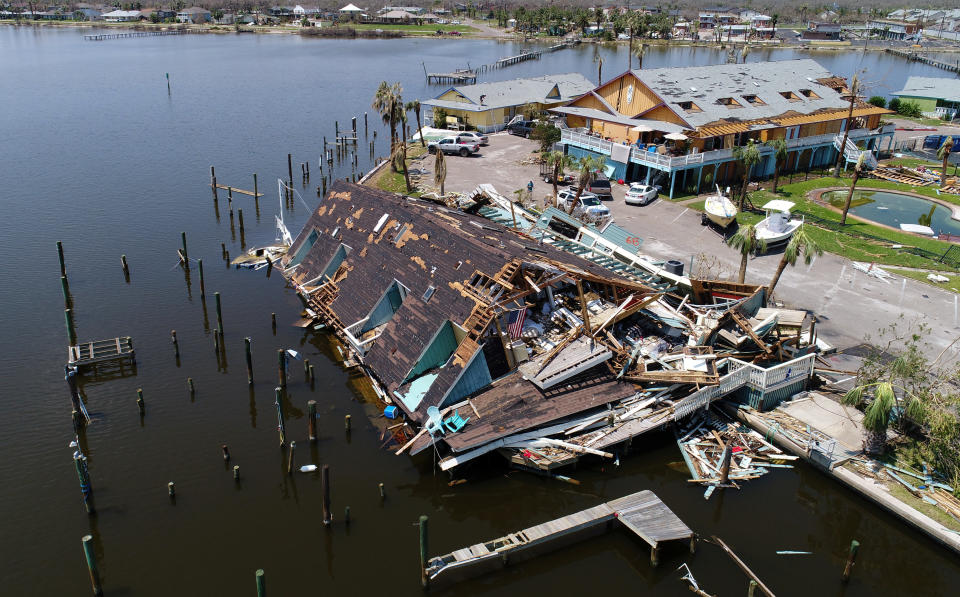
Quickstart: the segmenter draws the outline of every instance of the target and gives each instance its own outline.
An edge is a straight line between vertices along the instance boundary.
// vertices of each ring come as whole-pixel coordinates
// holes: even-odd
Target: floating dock
[[[953,64],[933,59],[916,52],[907,51],[898,49],[886,48],[885,52],[896,55],[911,61],[921,62],[941,69],[956,73],[960,73],[960,60]]]
[[[133,359],[135,355],[131,337],[117,337],[112,339],[78,343],[77,345],[68,347],[68,365],[79,368],[86,366],[91,366],[103,362],[129,358]]]
[[[471,70],[461,70],[459,69],[451,73],[428,73],[427,78],[428,84],[454,83],[456,84],[477,83],[477,73]]]
[[[120,33],[84,35],[84,39],[88,41],[99,41],[117,39],[139,37],[165,36],[172,35],[180,35],[190,33],[190,30],[182,29],[176,30],[152,31],[143,31]]]
[[[692,550],[694,534],[652,491],[644,490],[564,517],[521,530],[493,540],[475,544],[429,560],[426,571],[430,582],[452,582],[505,567],[509,562],[517,562],[590,536],[600,534],[616,521],[645,541],[651,547],[651,564],[658,564],[660,544],[667,541],[690,539]]]

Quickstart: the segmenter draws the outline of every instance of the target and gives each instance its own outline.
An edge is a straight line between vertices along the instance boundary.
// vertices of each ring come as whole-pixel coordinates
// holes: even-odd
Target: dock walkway
[[[112,339],[84,342],[68,347],[68,365],[78,367],[88,366],[103,362],[127,358],[134,358],[134,351],[131,337],[118,337]]]
[[[606,523],[618,520],[629,530],[645,541],[651,548],[651,561],[655,566],[658,561],[660,544],[666,541],[690,539],[695,535],[652,491],[645,490],[562,517],[518,531],[493,540],[472,545],[429,560],[427,573],[431,582],[443,575],[444,581],[453,576],[461,578],[478,574],[491,567],[505,566],[514,554],[540,547],[543,552],[553,544],[558,547],[561,539],[573,539],[577,535],[588,535],[590,530],[601,531]]]

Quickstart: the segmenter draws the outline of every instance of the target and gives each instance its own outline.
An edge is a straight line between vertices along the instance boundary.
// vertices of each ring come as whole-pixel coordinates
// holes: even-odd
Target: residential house
[[[161,22],[169,20],[175,20],[176,18],[177,12],[168,8],[164,8],[140,8],[141,15],[139,19],[144,20],[151,21],[155,19]]]
[[[731,12],[721,11],[706,10],[699,13],[698,17],[701,29],[712,29],[723,26],[729,26],[739,23],[740,19],[738,15]]]
[[[340,19],[345,20],[356,20],[362,17],[364,10],[351,3],[341,8],[338,12]]]
[[[84,3],[79,3],[74,5],[74,16],[77,20],[94,21],[103,20],[103,10],[101,6]]]
[[[841,39],[841,24],[835,23],[811,22],[806,30],[802,33],[801,38],[805,40],[818,40],[837,41]]]
[[[141,16],[141,11],[137,10],[128,11],[126,10],[116,10],[102,14],[102,16],[104,21],[109,22],[129,22],[138,21]]]
[[[897,97],[904,101],[909,101],[917,104],[924,115],[932,117],[954,119],[960,109],[960,80],[952,78],[909,76],[902,90],[890,94]]]
[[[212,16],[209,10],[199,7],[190,7],[177,12],[176,18],[178,22],[182,23],[201,24],[213,21],[212,20]]]
[[[783,138],[788,144],[787,170],[834,163],[851,104],[845,80],[830,73],[811,58],[773,62],[635,70],[618,76],[565,105],[550,110],[566,117],[568,129],[562,130],[562,141],[568,153],[575,155],[606,155],[612,178],[663,180],[672,197],[676,187],[700,190],[706,172],[711,181],[736,181],[740,175],[732,150],[752,140],[759,143]],[[849,143],[844,154],[848,160],[858,158],[860,150],[879,150],[881,139],[892,143],[894,127],[880,127],[880,117],[889,111],[858,100],[854,106]],[[762,147],[764,161],[754,169],[757,177],[773,172],[774,162],[770,147]],[[666,136],[672,134],[679,142],[666,142]]]
[[[482,132],[494,132],[504,129],[509,121],[522,113],[525,106],[531,106],[538,111],[561,105],[589,91],[594,85],[577,72],[504,81],[454,86],[433,98],[420,103],[433,109],[431,116],[440,108],[459,125],[475,127]],[[434,122],[434,126],[444,126],[448,123]]]
[[[417,19],[416,15],[403,10],[394,10],[382,14],[380,18],[384,21],[390,23],[409,23]]]
[[[421,14],[425,11],[422,7],[410,6],[385,6],[376,12],[381,15],[394,11],[401,11],[417,15]]]
[[[917,22],[895,21],[891,20],[880,19],[868,21],[868,28],[874,33],[884,39],[901,40],[917,35],[919,30]]]

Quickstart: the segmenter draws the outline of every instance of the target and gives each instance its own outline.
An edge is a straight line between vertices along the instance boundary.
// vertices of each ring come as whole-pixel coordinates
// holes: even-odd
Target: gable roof
[[[960,80],[935,77],[928,77],[910,76],[907,80],[902,90],[892,93],[893,96],[907,96],[937,99],[942,99],[956,102],[960,102]]]
[[[352,3],[347,5],[340,9],[339,8],[339,12],[362,12],[363,9],[361,9],[353,4]]]
[[[451,90],[449,89],[433,99],[422,102],[427,105],[479,111],[521,105],[532,102],[553,103],[568,101],[592,90],[594,85],[582,75],[578,73],[565,73],[528,78],[522,78],[496,82],[488,82],[471,85],[456,86],[451,88],[465,99],[467,103],[439,99]],[[555,88],[560,95],[551,95]],[[481,106],[480,96],[485,96]]]
[[[819,80],[833,78],[832,74],[812,59],[799,59],[782,61],[638,70],[631,71],[635,76],[663,100],[666,105],[694,127],[723,122],[733,122],[776,117],[788,112],[804,115],[827,109],[841,109],[849,106],[849,100],[842,97],[838,91],[824,84]],[[690,113],[682,109],[679,103],[692,101],[702,111]],[[731,108],[719,102],[723,98],[733,97],[742,107]],[[744,99],[745,95],[756,96],[765,104],[756,106]],[[819,99],[808,99],[801,94],[800,89],[810,89]],[[792,101],[782,96],[780,92],[792,92],[800,99]]]

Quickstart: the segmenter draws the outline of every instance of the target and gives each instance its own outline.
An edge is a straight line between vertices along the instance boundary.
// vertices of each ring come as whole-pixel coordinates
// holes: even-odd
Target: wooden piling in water
[[[756,592],[758,585],[756,581],[751,579],[748,586],[748,597],[755,597]]]
[[[720,479],[719,483],[721,486],[729,484],[729,474],[732,452],[729,442],[724,448],[722,455],[721,462]]]
[[[221,447],[222,453],[223,458],[225,462],[229,462],[230,458],[229,447],[225,444],[224,443]]]
[[[274,312],[272,313],[271,314],[271,322],[274,333],[276,332],[277,325],[276,320],[276,313]]]
[[[429,557],[428,542],[428,524],[429,520],[427,515],[421,515],[419,518],[419,535],[421,583],[424,588],[427,588],[429,584],[429,577],[427,571]]]
[[[252,355],[251,350],[251,338],[247,336],[244,340],[245,348],[245,354],[247,374],[248,381],[248,385],[253,385]]]
[[[323,464],[321,471],[322,497],[322,521],[324,526],[330,526],[332,519],[332,515],[330,505],[330,491],[331,491],[329,475],[329,465]]]
[[[280,387],[286,387],[286,375],[287,377],[286,362],[285,352],[282,348],[277,351],[278,361],[278,378]]]
[[[309,400],[307,404],[308,408],[308,435],[310,443],[316,442],[316,400]]]
[[[173,481],[169,481],[171,482],[168,482],[168,495],[171,499],[176,497],[175,496],[175,485]]]
[[[255,574],[256,578],[257,597],[266,597],[265,580],[265,573],[263,569],[258,569]]]
[[[186,238],[186,232],[181,232],[182,249],[184,262],[186,263],[188,259],[187,243]]]
[[[195,388],[193,380],[191,377],[187,377],[187,382],[189,393],[192,399],[193,396],[194,398],[195,392]]]
[[[288,152],[288,168],[289,184],[289,188],[287,193],[289,196],[293,187],[292,168],[292,155]]]
[[[77,342],[76,334],[73,320],[72,309],[68,308],[65,311],[65,317],[68,335],[68,338],[70,346],[75,346]]]
[[[275,405],[277,410],[278,422],[278,429],[280,440],[280,448],[285,447],[285,423],[282,408],[282,387],[275,387],[275,399],[276,397]]]
[[[221,242],[221,254],[223,259],[227,259],[227,251],[225,247],[225,243]]]
[[[351,415],[347,414],[349,415],[345,415],[344,419],[345,427],[345,431],[349,433],[351,430]]]
[[[129,267],[127,261],[126,255],[122,253],[121,258],[121,262],[122,270],[125,276],[125,277],[129,279]]]
[[[239,465],[234,465],[233,470],[233,477],[236,482],[239,482],[240,478],[240,469]]]
[[[365,111],[364,116],[365,136],[369,135],[368,134],[368,115]]]
[[[82,537],[82,543],[92,587],[93,594],[98,597],[103,595],[96,557],[93,546],[93,539],[92,535],[86,535]]]
[[[860,544],[858,540],[852,540],[850,546],[848,556],[841,581],[845,582],[849,581],[858,551]]]
[[[259,195],[258,194],[258,188],[257,173],[253,173],[253,184],[254,196],[255,204],[257,204]]]
[[[220,292],[214,292],[215,299],[215,303],[217,319],[218,327],[219,334],[223,334],[222,312],[221,305]]]
[[[287,476],[292,475],[294,463],[294,458],[296,445],[296,441],[291,441],[288,453],[287,472]]]
[[[383,483],[382,482],[378,484],[378,486],[379,494],[381,499],[385,499],[385,488]]]
[[[240,231],[241,235],[243,235],[245,231],[243,215],[243,213],[242,209],[238,209],[238,214]]]
[[[141,388],[137,388],[137,402],[139,413],[142,417],[145,413],[145,405],[143,397],[143,392]]]
[[[180,359],[180,354],[176,330],[171,330],[171,341],[173,345],[176,359]]]
[[[314,365],[311,364],[309,367],[308,374],[308,379],[311,386],[312,388],[314,381],[315,378],[314,373]]]
[[[62,243],[61,241],[57,241],[56,243],[61,274],[61,278],[62,277],[66,276],[65,261]]]
[[[61,282],[62,292],[64,299],[65,308],[70,307],[71,303],[69,292],[69,284],[68,280],[66,276],[61,276]]]
[[[203,267],[203,263],[202,259],[198,259],[199,280],[200,284],[200,289],[201,299],[205,299],[205,287]]]
[[[344,510],[344,524],[349,525],[351,520],[350,511],[350,506],[346,506]]]
[[[80,484],[85,509],[88,514],[93,514],[95,511],[92,500],[92,486],[90,480],[87,459],[78,449],[73,456],[76,470]]]

